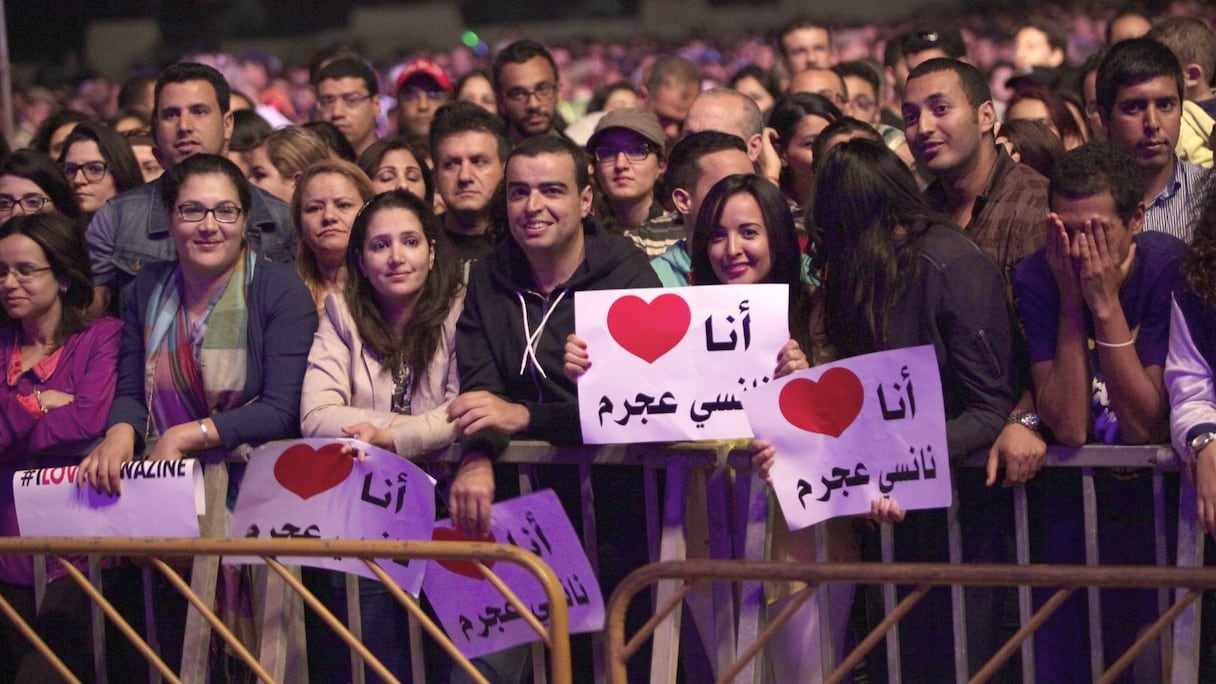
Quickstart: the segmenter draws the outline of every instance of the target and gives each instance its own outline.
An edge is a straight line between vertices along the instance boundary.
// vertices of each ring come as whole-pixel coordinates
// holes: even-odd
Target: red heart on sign
[[[861,382],[853,372],[843,368],[828,369],[817,381],[801,378],[790,381],[782,389],[779,396],[779,406],[782,414],[789,423],[805,431],[839,437],[854,421],[859,414],[863,404],[864,392]]]
[[[612,338],[625,350],[650,364],[675,347],[683,338],[689,327],[691,315],[687,302],[676,294],[662,294],[649,303],[634,295],[623,296],[612,303],[607,315],[607,325]]]
[[[274,466],[274,478],[285,488],[305,500],[330,489],[344,481],[353,469],[354,460],[350,455],[342,453],[343,445],[339,443],[332,443],[317,449],[305,444],[297,444],[283,451]]]
[[[452,560],[438,560],[437,563],[452,573],[478,580],[486,579],[473,562]],[[432,541],[472,541],[497,542],[496,538],[490,533],[478,539],[471,539],[465,536],[459,531],[455,529],[442,527],[434,527],[432,535]],[[482,561],[486,567],[492,569],[495,561]]]

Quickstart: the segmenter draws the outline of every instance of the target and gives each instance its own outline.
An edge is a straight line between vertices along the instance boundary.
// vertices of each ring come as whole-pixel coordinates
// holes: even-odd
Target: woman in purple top
[[[0,296],[8,319],[0,328],[0,360],[5,380],[0,386],[0,536],[19,536],[13,489],[14,474],[23,469],[76,465],[104,428],[114,393],[121,322],[110,317],[91,318],[87,312],[93,294],[87,248],[73,220],[57,213],[18,215],[0,227]],[[47,593],[35,620],[38,630],[81,677],[90,677],[88,601],[71,580],[62,579],[63,569],[54,562],[49,564]],[[0,556],[0,593],[29,620],[34,617],[34,576],[31,556]],[[5,621],[0,633],[0,680],[17,673],[30,674],[29,644]]]

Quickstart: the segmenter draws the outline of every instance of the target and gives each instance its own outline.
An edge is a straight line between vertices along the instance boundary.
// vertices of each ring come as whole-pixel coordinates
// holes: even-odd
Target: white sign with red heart
[[[233,537],[393,540],[430,540],[435,518],[434,480],[412,463],[391,452],[352,439],[303,439],[273,442],[256,449],[250,457],[232,516],[229,535]],[[418,596],[426,563],[420,560],[381,560],[380,565],[395,582],[411,594]],[[377,579],[361,560],[324,557],[279,558],[285,563],[339,570]],[[367,454],[364,463],[342,450],[348,444]],[[260,563],[260,558],[226,558],[229,563]]]
[[[758,439],[769,440],[777,449],[769,477],[789,527],[794,531],[833,517],[868,512],[874,498],[894,498],[904,510],[949,506],[952,494],[941,379],[932,345],[858,356],[786,376],[744,396],[744,409]]]
[[[578,382],[580,420],[585,443],[603,444],[739,438],[752,435],[740,403],[743,394],[771,382],[781,347],[790,339],[788,316],[789,288],[783,284],[702,286],[689,288],[589,291],[576,293],[575,329],[587,344],[591,366]]]

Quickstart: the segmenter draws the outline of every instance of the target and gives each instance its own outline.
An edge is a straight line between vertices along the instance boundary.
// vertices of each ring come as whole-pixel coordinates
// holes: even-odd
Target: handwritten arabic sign
[[[593,365],[579,381],[579,406],[583,439],[592,444],[693,440],[748,437],[752,434],[740,400],[744,393],[769,384],[781,348],[789,338],[787,285],[723,285],[688,288],[576,292],[576,331],[587,343]]]
[[[952,494],[941,383],[933,347],[923,346],[860,356],[793,374],[745,395],[745,410],[758,438],[772,442],[778,451],[770,473],[777,499],[791,529],[797,530],[833,517],[868,512],[873,499],[893,496],[907,510],[949,506]]]
[[[304,439],[272,442],[252,452],[232,516],[230,531],[231,537],[396,540],[430,540],[435,517],[434,480],[415,465],[391,452],[352,439]],[[384,560],[379,565],[404,589],[417,597],[420,590],[426,562],[416,560]],[[279,559],[285,563],[339,570],[377,579],[360,559],[303,557]],[[363,463],[340,451],[345,444],[355,445],[368,455]],[[260,558],[227,558],[230,563],[260,563]]]
[[[549,489],[526,496],[493,504],[492,541],[511,544],[534,553],[554,570],[564,590],[571,633],[599,631],[604,624],[604,602],[598,583],[580,543],[555,494]],[[538,636],[504,597],[469,563],[438,561],[429,565],[423,588],[446,632],[464,655],[471,658],[537,640]],[[503,563],[493,567],[494,571],[544,625],[548,626],[549,604],[543,589],[533,575],[516,565]],[[446,520],[435,525],[435,540],[463,539]]]
[[[176,461],[134,461],[121,465],[122,495],[118,497],[100,493],[87,484],[81,488],[76,485],[77,466],[24,470],[16,472],[12,482],[19,528],[23,537],[79,536],[83,537],[134,536],[199,537],[198,516],[203,515],[205,507],[201,466],[193,459]]]

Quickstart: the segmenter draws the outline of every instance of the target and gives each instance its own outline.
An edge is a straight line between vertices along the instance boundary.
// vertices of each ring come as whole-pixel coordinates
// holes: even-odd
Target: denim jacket
[[[94,283],[118,291],[131,281],[142,266],[152,263],[176,260],[175,245],[169,233],[168,214],[161,196],[162,179],[157,179],[111,198],[94,216],[87,229],[86,238],[90,252]],[[289,264],[294,260],[297,238],[287,203],[253,186],[246,235],[250,247],[264,259]]]

